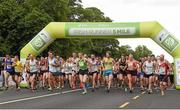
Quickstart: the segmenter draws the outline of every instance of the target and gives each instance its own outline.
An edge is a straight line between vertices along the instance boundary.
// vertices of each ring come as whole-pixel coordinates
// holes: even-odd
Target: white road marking
[[[131,102],[126,102],[120,106],[118,107],[120,108],[124,108]]]
[[[136,100],[137,99],[141,96],[138,95],[132,98],[132,99]]]
[[[49,94],[38,96],[26,98],[18,99],[4,102],[0,102],[0,105],[12,103],[24,101],[29,100],[41,98],[45,97],[54,96],[56,95],[69,93],[79,91],[83,89],[75,89],[77,90],[73,90],[61,92]]]

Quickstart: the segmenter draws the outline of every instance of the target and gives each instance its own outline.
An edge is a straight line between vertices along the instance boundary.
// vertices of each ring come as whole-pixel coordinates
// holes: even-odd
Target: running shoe
[[[153,92],[151,88],[150,92],[152,95]]]
[[[128,90],[127,88],[124,89],[126,93]]]
[[[20,87],[16,87],[18,88],[15,90],[19,91],[20,89]]]
[[[85,91],[81,93],[84,95],[88,93]]]
[[[131,90],[128,92],[132,93],[134,91]]]
[[[56,89],[60,89],[59,85],[58,87],[57,85]]]
[[[107,89],[107,93],[111,92],[110,91],[110,89]]]
[[[48,91],[52,91],[52,88],[48,88]]]
[[[164,96],[165,94],[163,90],[161,93],[161,96]]]

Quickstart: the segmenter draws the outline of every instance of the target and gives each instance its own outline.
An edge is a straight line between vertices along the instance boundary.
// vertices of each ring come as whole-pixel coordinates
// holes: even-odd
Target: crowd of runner
[[[83,91],[82,94],[87,94],[87,85],[91,85],[92,92],[95,92],[101,86],[105,88],[105,91],[109,93],[112,87],[122,88],[125,92],[129,91],[131,93],[135,92],[135,87],[139,89],[139,91],[147,91],[148,94],[152,94],[155,89],[160,88],[161,93],[162,97],[167,87],[173,86],[173,64],[169,63],[164,57],[164,55],[157,56],[151,55],[142,58],[138,61],[134,59],[132,54],[128,55],[123,55],[118,59],[113,59],[110,54],[110,52],[106,52],[106,55],[103,57],[98,57],[93,54],[89,56],[85,54],[81,53],[73,53],[72,56],[67,59],[64,59],[50,51],[47,57],[43,57],[37,58],[30,54],[26,60],[25,64],[22,64],[19,60],[18,56],[11,57],[10,55],[6,55],[6,56],[3,60],[2,66],[3,66],[2,74],[3,76],[3,85],[6,91],[9,86],[9,76],[11,76],[16,85],[16,89],[20,91],[20,82],[23,80],[22,75],[24,72],[26,75],[26,80],[29,88],[33,93],[39,88],[43,89],[47,89],[52,92],[55,89],[72,88],[70,89],[82,88]]]

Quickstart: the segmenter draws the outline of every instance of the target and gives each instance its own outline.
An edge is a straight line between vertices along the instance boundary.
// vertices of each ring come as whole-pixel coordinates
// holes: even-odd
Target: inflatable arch
[[[175,65],[175,75],[176,89],[180,89],[180,41],[172,35],[157,22],[143,22],[125,23],[121,23],[101,22],[97,22],[93,23],[85,22],[74,23],[70,22],[51,22],[43,29],[21,50],[20,55],[21,61],[24,62],[26,58],[30,53],[36,56],[44,50],[49,45],[56,39],[61,38],[150,38],[153,40],[169,53],[174,57]]]

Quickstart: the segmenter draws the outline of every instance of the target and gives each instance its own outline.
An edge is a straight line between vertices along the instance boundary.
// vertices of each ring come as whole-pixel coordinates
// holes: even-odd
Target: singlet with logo
[[[64,65],[66,65],[65,69],[66,67],[66,72],[64,73],[68,73],[66,74],[71,73],[72,73],[73,64],[71,63],[67,63]]]
[[[77,67],[78,59],[79,58],[73,58],[73,65],[72,70],[74,71],[78,71],[78,65]]]
[[[95,72],[98,71],[98,65],[96,60],[94,59],[93,61],[91,58],[90,62],[91,64],[90,68],[91,72]]]
[[[37,61],[35,60],[31,61],[33,60],[29,60],[30,71],[31,73],[36,72],[38,71],[37,66]]]
[[[61,72],[61,66],[62,62],[63,61],[59,60],[57,61],[59,65],[56,67],[56,71],[59,72]]]
[[[57,70],[55,66],[52,66],[56,64],[56,59],[55,58],[51,59],[49,57],[48,61],[49,67],[49,72],[54,72],[52,73],[57,72]]]
[[[41,71],[45,71],[47,68],[46,62],[47,61],[44,60],[40,61],[40,69]]]
[[[145,73],[148,75],[150,75],[154,73],[154,64],[151,60],[151,62],[147,61],[144,62],[145,69]]]
[[[15,72],[22,72],[23,71],[23,67],[20,61],[16,61]]]
[[[81,70],[87,70],[88,68],[87,62],[83,59],[79,59],[78,63],[80,71]]]
[[[119,64],[120,70],[123,70],[125,68],[126,64],[126,60],[122,61],[124,60],[120,59]]]
[[[165,61],[161,62],[160,61],[158,62],[159,68],[159,74],[161,75],[165,75],[167,72],[168,65],[167,64]]]
[[[6,67],[5,67],[7,72],[12,72],[13,70],[12,63],[13,63],[11,59],[6,59],[5,61]]]

